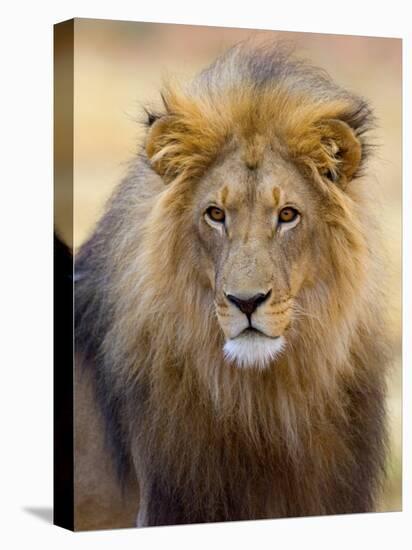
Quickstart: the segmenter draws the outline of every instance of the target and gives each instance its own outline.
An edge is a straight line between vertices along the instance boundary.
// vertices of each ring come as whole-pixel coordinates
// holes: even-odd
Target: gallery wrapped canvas
[[[399,399],[400,345],[400,92],[400,40],[77,19],[55,26],[55,114],[56,263],[63,268],[56,270],[55,448],[55,522],[70,529],[137,527],[370,512],[400,509]],[[387,77],[383,88],[376,89],[378,77],[385,68]]]

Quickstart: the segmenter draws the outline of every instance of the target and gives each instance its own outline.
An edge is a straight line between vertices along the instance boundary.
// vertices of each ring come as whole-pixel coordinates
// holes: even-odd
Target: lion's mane
[[[326,74],[288,55],[277,45],[257,47],[238,45],[204,71],[187,89],[167,84],[163,92],[164,110],[149,115],[148,138],[124,182],[119,186],[94,234],[76,256],[76,347],[92,375],[120,477],[124,480],[135,470],[139,479],[141,495],[141,523],[149,525],[368,511],[374,507],[385,464],[385,381],[386,349],[376,231],[370,212],[370,195],[363,173],[370,146],[365,138],[374,120],[366,101],[334,85]],[[222,353],[223,341],[191,232],[191,209],[196,181],[215,160],[229,138],[234,135],[255,147],[273,133],[312,184],[322,189],[329,204],[322,246],[324,259],[318,266],[319,283],[301,293],[300,302],[302,314],[295,326],[294,344],[282,360],[264,371],[236,369],[225,364]],[[361,144],[362,159],[355,173],[332,157],[325,120],[344,120]],[[326,170],[356,179],[344,194],[318,176]]]

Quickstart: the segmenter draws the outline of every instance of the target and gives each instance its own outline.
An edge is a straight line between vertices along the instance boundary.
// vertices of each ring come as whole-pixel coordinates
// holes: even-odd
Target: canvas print
[[[157,526],[401,510],[401,305],[401,40],[393,39],[130,22],[77,19],[55,26],[55,164],[57,249],[63,253],[74,301],[63,310],[74,316],[72,330],[62,331],[74,337],[73,365],[61,364],[56,350],[56,380],[67,380],[55,388],[55,506],[59,524],[77,530]]]

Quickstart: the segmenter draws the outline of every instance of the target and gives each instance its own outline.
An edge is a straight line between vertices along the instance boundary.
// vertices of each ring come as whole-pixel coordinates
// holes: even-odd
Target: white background
[[[1,268],[0,301],[1,323],[0,370],[0,543],[3,548],[155,548],[166,547],[225,548],[273,547],[284,548],[409,548],[412,539],[411,492],[411,377],[410,325],[407,321],[411,305],[411,288],[404,284],[404,479],[404,513],[398,513],[196,526],[98,532],[74,534],[51,525],[52,489],[52,118],[52,24],[75,16],[82,17],[152,21],[297,31],[404,37],[404,75],[406,80],[404,121],[410,125],[410,73],[406,66],[412,62],[409,50],[411,36],[407,0],[384,2],[365,0],[350,1],[290,0],[283,2],[256,0],[243,3],[218,0],[110,1],[72,0],[46,3],[17,1],[3,5],[1,14],[0,115],[1,156],[0,171],[1,196],[0,207]],[[411,222],[408,208],[411,204],[410,173],[404,158],[404,281],[410,281]],[[410,133],[405,137],[404,151],[410,152]]]

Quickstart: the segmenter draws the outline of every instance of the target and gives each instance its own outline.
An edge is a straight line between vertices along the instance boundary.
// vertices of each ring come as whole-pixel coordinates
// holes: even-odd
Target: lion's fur
[[[82,248],[77,256],[76,313],[76,345],[94,375],[97,396],[106,420],[108,434],[121,477],[127,482],[128,471],[137,471],[141,495],[140,523],[149,525],[368,511],[373,509],[383,472],[385,453],[385,413],[384,408],[386,351],[376,231],[370,211],[370,194],[363,171],[369,147],[365,139],[373,121],[367,102],[333,84],[327,75],[287,55],[278,45],[258,47],[239,45],[206,70],[187,89],[168,83],[163,92],[164,111],[151,116],[146,143],[90,240]],[[213,296],[193,234],[193,205],[198,181],[224,156],[237,149],[249,170],[256,171],[263,163],[269,147],[299,170],[319,203],[323,222],[316,227],[319,251],[310,284],[303,285],[296,300],[289,349],[275,364],[264,370],[236,368],[223,360],[223,334],[216,317]]]

